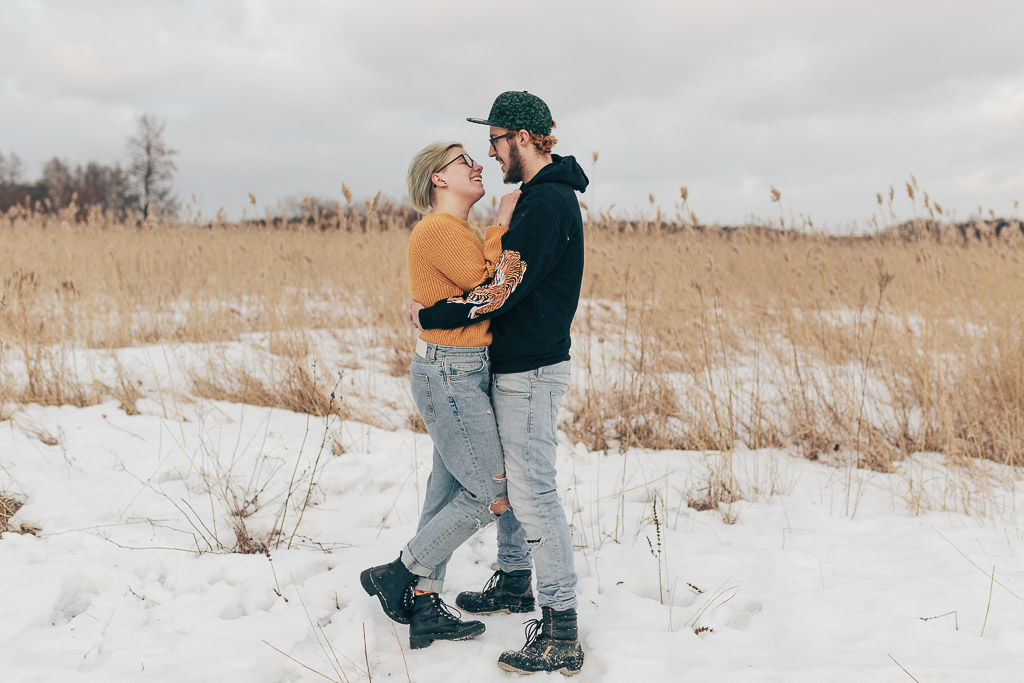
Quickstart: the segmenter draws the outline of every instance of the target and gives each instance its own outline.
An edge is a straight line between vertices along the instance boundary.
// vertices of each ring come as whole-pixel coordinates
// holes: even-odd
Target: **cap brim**
[[[467,118],[466,120],[469,122],[479,124],[491,126],[497,126],[499,125],[488,120],[475,118]]]

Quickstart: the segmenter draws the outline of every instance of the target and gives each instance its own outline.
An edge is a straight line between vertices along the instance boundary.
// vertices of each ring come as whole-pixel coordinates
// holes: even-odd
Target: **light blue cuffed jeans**
[[[490,366],[487,347],[457,347],[427,344],[423,354],[416,353],[410,367],[412,396],[434,445],[432,469],[427,482],[422,512],[416,534],[403,548],[402,561],[419,578],[416,587],[421,590],[439,592],[442,588],[447,564],[454,550],[480,529],[497,518],[490,510],[491,503],[506,496],[502,451],[490,398]]]
[[[557,411],[559,401],[564,394],[570,380],[570,361],[565,361],[527,372],[494,374],[492,382],[491,400],[494,407],[508,481],[508,495],[511,508],[498,518],[498,566],[505,572],[529,568],[534,564],[539,605],[557,610],[576,608],[576,578],[572,540],[565,513],[558,497],[556,481]]]

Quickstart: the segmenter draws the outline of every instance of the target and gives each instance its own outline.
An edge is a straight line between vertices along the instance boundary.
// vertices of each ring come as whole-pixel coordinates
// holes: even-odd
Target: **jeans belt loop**
[[[428,359],[428,343],[423,340],[422,338],[418,338],[416,343],[415,352],[416,354],[425,359]]]

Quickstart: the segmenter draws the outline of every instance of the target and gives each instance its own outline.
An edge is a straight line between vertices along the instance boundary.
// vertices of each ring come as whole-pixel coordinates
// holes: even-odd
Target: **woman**
[[[496,519],[508,506],[502,453],[490,400],[489,323],[485,321],[453,330],[428,330],[421,333],[410,369],[412,394],[434,445],[432,470],[428,480],[422,513],[417,532],[394,562],[362,571],[360,580],[368,595],[377,596],[387,616],[410,627],[410,646],[414,649],[428,646],[435,640],[459,640],[475,637],[485,631],[482,621],[460,621],[439,598],[448,561],[453,551],[480,528]],[[425,303],[462,295],[491,276],[518,194],[503,199],[495,225],[488,227],[485,239],[468,222],[469,210],[485,193],[481,178],[482,170],[458,143],[435,143],[418,152],[410,164],[407,179],[412,206],[425,214],[410,236],[408,263],[412,299]]]

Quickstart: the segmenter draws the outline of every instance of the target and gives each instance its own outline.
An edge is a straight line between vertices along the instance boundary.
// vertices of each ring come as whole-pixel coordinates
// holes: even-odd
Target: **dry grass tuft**
[[[249,364],[232,365],[222,360],[223,365],[211,365],[192,371],[190,377],[192,391],[195,395],[216,400],[277,408],[318,416],[336,415],[343,416],[341,398],[336,385],[334,390],[327,386],[325,379],[317,370],[315,364],[310,365],[303,359],[287,358],[283,364],[272,365],[267,371],[265,380],[252,371]]]
[[[13,381],[6,369],[4,361],[5,359],[5,343],[0,339],[0,422],[4,421],[10,418],[13,413],[15,397],[13,393]],[[3,308],[3,301],[0,297],[0,314],[2,314]]]
[[[43,405],[72,405],[79,407],[95,405],[101,402],[106,392],[106,387],[96,380],[84,381],[72,364],[70,350],[61,346],[27,345],[23,350],[25,375],[27,379],[25,387],[14,395],[17,402],[25,404],[32,403]]]
[[[16,497],[5,492],[0,491],[0,536],[7,531],[19,534],[37,535],[42,529],[26,524],[20,524],[17,529],[9,527],[9,521],[17,512],[22,507],[24,503]]]
[[[143,398],[143,394],[141,390],[141,381],[128,376],[126,371],[120,362],[115,361],[116,371],[116,384],[110,390],[114,398],[119,402],[120,406],[125,413],[129,415],[138,415],[139,411],[136,404],[139,399]]]
[[[409,413],[407,417],[407,428],[416,433],[425,434],[427,433],[423,419],[419,412],[414,410]]]
[[[8,523],[11,518],[22,507],[23,503],[7,493],[0,491],[0,534],[8,530]]]

